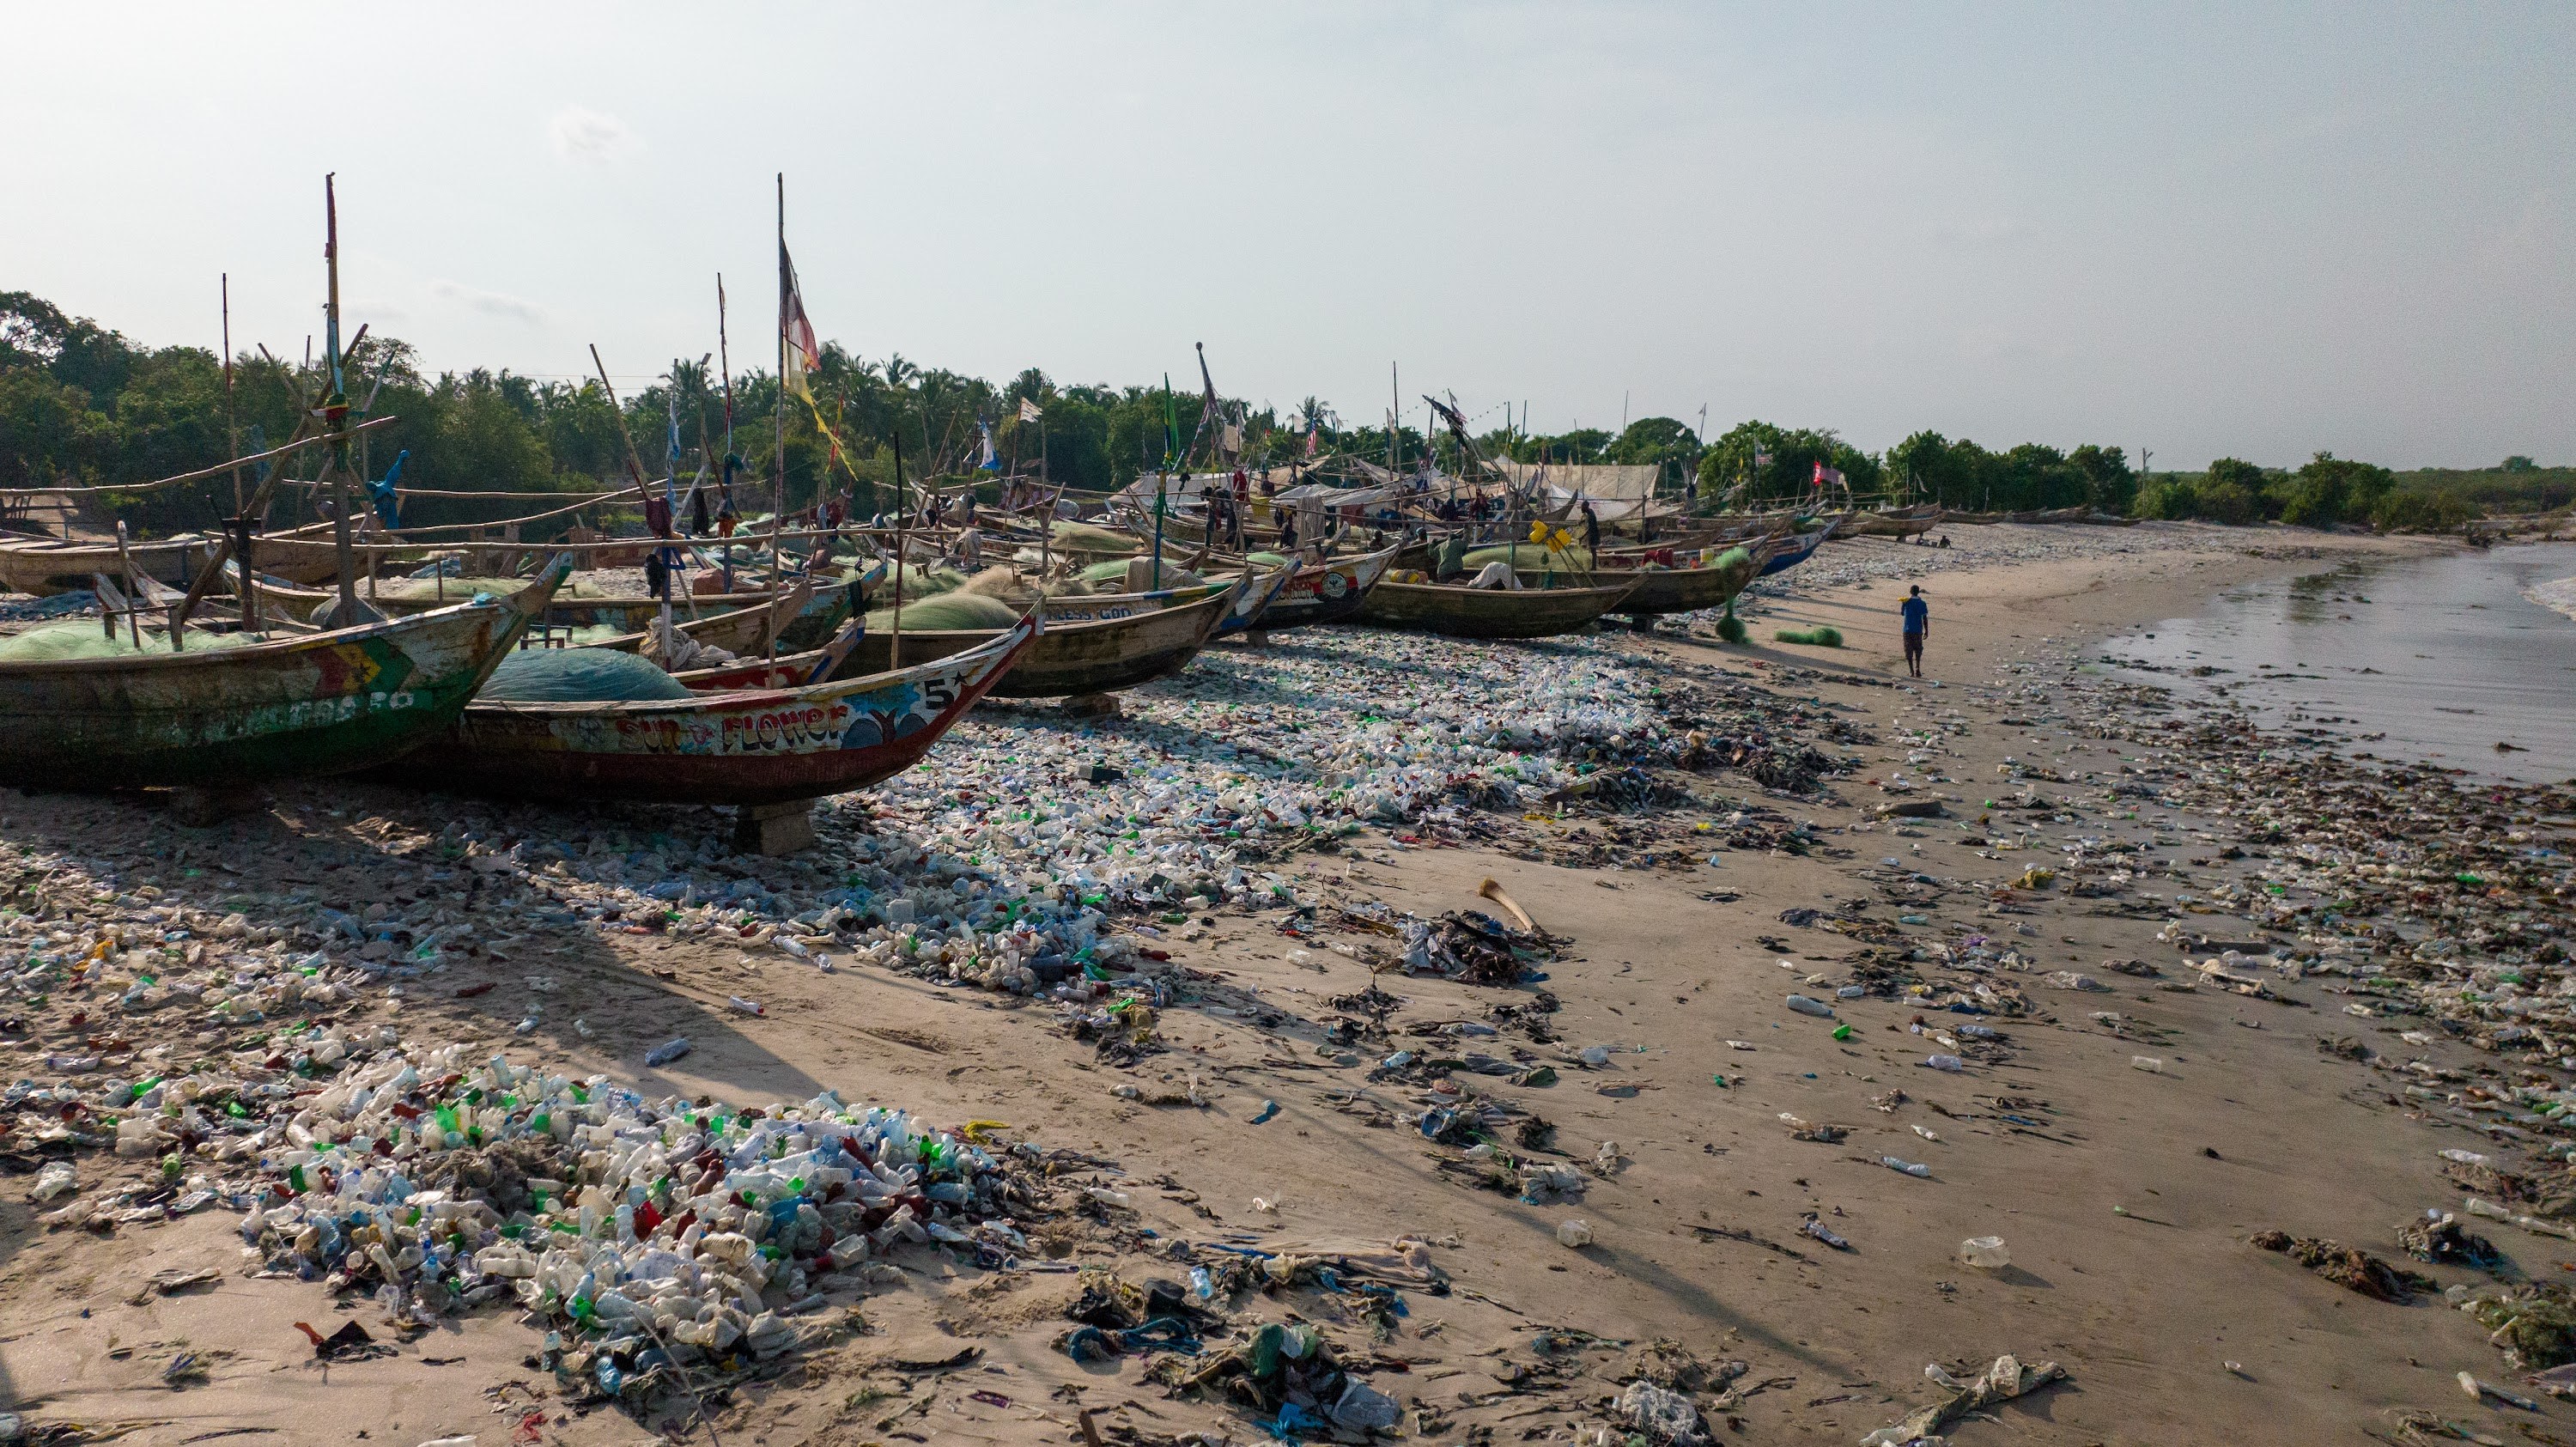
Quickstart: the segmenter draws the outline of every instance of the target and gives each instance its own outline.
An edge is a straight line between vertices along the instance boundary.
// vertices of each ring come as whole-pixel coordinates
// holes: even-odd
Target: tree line
[[[893,508],[897,453],[907,486],[978,480],[987,433],[1000,469],[1080,491],[1108,491],[1172,463],[1199,431],[1203,399],[1189,385],[1060,383],[1032,367],[1000,383],[891,356],[873,362],[828,343],[807,379],[814,400],[791,399],[781,428],[776,374],[755,366],[727,374],[712,356],[674,359],[650,384],[612,398],[597,379],[575,384],[480,368],[426,375],[411,344],[370,333],[353,348],[343,371],[352,403],[394,421],[368,434],[362,458],[374,478],[402,457],[402,486],[436,491],[575,495],[623,485],[634,455],[648,479],[663,475],[676,423],[680,479],[721,480],[734,458],[737,504],[747,516],[767,511],[780,482],[790,510],[838,493],[862,515]],[[1661,416],[1543,436],[1497,425],[1474,436],[1481,454],[1530,462],[1654,465],[1663,495],[1750,507],[1810,497],[1818,465],[1839,473],[1855,496],[1938,502],[1955,510],[2012,511],[2079,506],[2157,517],[2408,528],[2449,526],[2485,507],[2565,506],[2572,474],[2516,458],[2496,473],[2452,474],[2431,483],[2323,453],[2293,470],[2222,459],[2203,473],[2140,475],[2119,446],[2021,444],[2001,451],[1923,430],[1879,454],[1863,451],[1831,431],[1746,421],[1709,440],[1683,421]],[[228,400],[222,359],[205,347],[149,347],[25,292],[0,292],[0,495],[142,482],[202,468],[289,438],[306,402],[328,389],[319,361],[247,349],[235,356]],[[1314,396],[1281,411],[1220,394],[1221,422],[1239,428],[1243,459],[1259,468],[1342,452],[1403,471],[1429,462],[1455,474],[1466,465],[1455,438],[1402,425],[1348,425]],[[235,508],[232,479],[220,476],[177,488],[106,496],[100,509],[145,535],[211,525]],[[543,499],[413,498],[402,507],[406,526],[485,522],[547,509]],[[313,499],[286,485],[271,523],[311,518]],[[289,481],[315,466],[297,459]]]

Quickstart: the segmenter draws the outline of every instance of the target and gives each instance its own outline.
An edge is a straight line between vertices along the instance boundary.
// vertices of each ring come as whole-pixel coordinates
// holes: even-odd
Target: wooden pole
[[[229,296],[228,273],[223,273],[221,280],[223,371],[227,419],[228,454],[237,459],[240,452],[235,399],[233,358],[229,338]],[[231,476],[236,512],[241,510],[243,499],[240,465],[236,459],[231,468]]]
[[[641,497],[647,485],[638,450],[624,421],[622,403],[615,391],[596,346],[594,342],[588,346],[594,360],[595,370],[602,383],[604,392],[611,405],[635,490]]]
[[[784,430],[789,271],[784,235],[783,171],[776,175],[779,290],[777,398],[775,412],[775,464],[773,494],[773,580],[783,576],[783,552],[776,536],[786,529]]]
[[[896,533],[893,608],[889,653],[889,671],[899,669],[902,629],[903,582],[908,534],[909,509],[904,504],[899,428],[890,433],[893,455],[894,482],[898,505],[898,519]]]
[[[329,289],[326,312],[326,361],[331,387],[324,404],[326,429],[331,435],[332,484],[339,626],[353,626],[358,618],[346,477],[348,465],[345,423],[348,410],[339,344],[340,311],[334,174],[326,174],[326,262]]]

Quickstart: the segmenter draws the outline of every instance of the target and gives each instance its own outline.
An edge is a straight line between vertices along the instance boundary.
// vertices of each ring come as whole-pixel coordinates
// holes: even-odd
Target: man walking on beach
[[[1928,605],[1921,595],[1919,585],[1909,586],[1909,594],[1900,608],[1904,651],[1911,677],[1922,678],[1922,656],[1928,629]]]

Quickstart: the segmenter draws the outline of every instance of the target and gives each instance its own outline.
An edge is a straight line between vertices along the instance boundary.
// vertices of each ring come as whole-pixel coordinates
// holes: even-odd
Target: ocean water
[[[2102,652],[2135,676],[2182,690],[2205,691],[2248,707],[2269,728],[2326,730],[2352,737],[2346,749],[2382,757],[2418,759],[2498,777],[2551,782],[2576,778],[2576,544],[2538,544],[2420,558],[2350,563],[2314,574],[2231,589],[2189,617],[2161,620],[2109,640]]]

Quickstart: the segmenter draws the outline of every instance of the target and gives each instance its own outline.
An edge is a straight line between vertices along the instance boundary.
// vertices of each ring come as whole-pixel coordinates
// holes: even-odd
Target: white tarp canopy
[[[1376,486],[1360,488],[1343,488],[1321,483],[1308,483],[1282,490],[1276,495],[1275,502],[1297,506],[1301,511],[1352,506],[1375,506],[1406,494],[1407,489],[1396,486]]]
[[[1633,500],[1651,497],[1663,469],[1653,464],[1530,464],[1508,461],[1496,462],[1516,489],[1535,485],[1549,488],[1555,495],[1568,497],[1578,495],[1597,500],[1608,499]]]

